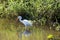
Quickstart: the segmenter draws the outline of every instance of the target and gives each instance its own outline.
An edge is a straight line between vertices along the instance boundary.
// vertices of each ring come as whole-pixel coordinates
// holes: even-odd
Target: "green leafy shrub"
[[[57,20],[55,19],[60,20],[60,10],[59,12],[60,8],[60,0],[56,1],[58,0],[4,0],[0,2],[0,15],[1,17],[10,18],[14,18],[15,16],[22,15],[23,17],[24,18],[34,20],[39,20],[43,19],[45,24],[45,21],[48,21],[46,22],[52,24],[49,22],[53,21],[54,23],[54,20]],[[41,22],[42,22],[42,21],[41,20]]]

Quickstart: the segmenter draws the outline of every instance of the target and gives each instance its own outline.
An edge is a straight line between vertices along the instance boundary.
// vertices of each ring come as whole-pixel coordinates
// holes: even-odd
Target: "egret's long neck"
[[[22,19],[20,17],[19,21],[22,22]]]

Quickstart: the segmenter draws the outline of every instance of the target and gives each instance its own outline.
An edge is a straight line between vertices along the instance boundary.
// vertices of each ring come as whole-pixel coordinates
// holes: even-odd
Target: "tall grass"
[[[19,23],[18,22],[16,26],[15,22],[10,20],[10,21],[7,19],[0,19],[0,40],[47,40],[47,36],[50,34],[56,35],[55,36],[59,34],[60,35],[59,33],[53,31],[47,30],[40,28],[38,28],[34,26],[32,27],[32,31],[30,32],[32,32],[30,36],[29,37],[25,37],[23,33],[22,36],[22,38],[18,37],[18,35],[21,34],[19,33],[24,31],[24,26],[23,26]],[[17,30],[16,28],[17,26]]]

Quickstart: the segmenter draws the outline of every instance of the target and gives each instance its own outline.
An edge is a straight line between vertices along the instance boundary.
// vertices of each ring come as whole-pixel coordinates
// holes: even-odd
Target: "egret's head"
[[[18,19],[22,19],[22,16],[18,16]]]

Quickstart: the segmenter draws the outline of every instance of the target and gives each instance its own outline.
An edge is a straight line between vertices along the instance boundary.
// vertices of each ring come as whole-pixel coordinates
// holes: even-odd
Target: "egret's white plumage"
[[[21,16],[18,16],[19,21],[23,23],[25,26],[25,27],[32,26],[32,22],[29,20],[24,19],[23,21]]]
[[[24,19],[23,21],[21,16],[18,16],[19,21],[25,25],[25,29],[26,29],[32,26],[32,21]],[[25,30],[22,34],[24,34],[26,37],[30,35],[30,31],[29,30]]]

